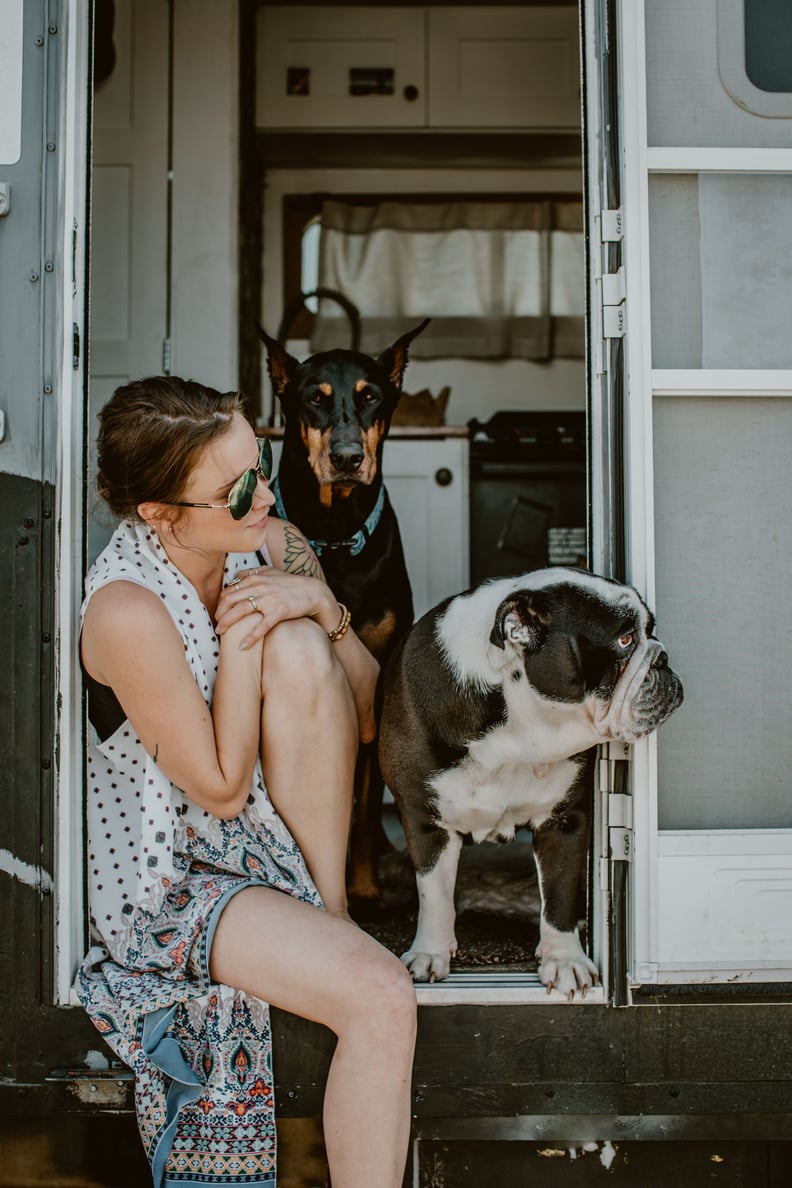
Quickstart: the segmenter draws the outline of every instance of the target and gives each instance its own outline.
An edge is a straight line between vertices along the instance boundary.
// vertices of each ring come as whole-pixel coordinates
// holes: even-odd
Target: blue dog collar
[[[325,550],[348,549],[351,556],[356,556],[362,551],[379,523],[385,503],[385,488],[383,484],[380,489],[375,506],[362,527],[349,540],[337,541],[315,540],[306,538],[319,558]],[[283,519],[289,519],[284,505],[277,476],[271,482],[270,487],[275,497],[275,506],[278,516]]]

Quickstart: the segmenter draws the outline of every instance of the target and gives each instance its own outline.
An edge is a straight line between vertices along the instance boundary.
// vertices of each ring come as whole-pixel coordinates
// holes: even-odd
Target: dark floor
[[[483,844],[463,846],[457,880],[456,895],[458,953],[452,964],[452,973],[493,967],[508,972],[535,970],[534,950],[538,941],[539,895],[529,834],[508,845]],[[362,927],[393,952],[400,954],[408,949],[414,935],[417,918],[417,898],[413,869],[404,846],[404,837],[393,808],[385,805],[386,832],[394,848],[380,859],[380,880],[385,908],[372,918],[361,920]]]

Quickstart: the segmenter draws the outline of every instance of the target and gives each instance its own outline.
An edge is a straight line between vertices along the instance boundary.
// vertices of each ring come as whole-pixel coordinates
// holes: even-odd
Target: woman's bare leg
[[[326,1085],[324,1112],[325,1145],[334,1188],[400,1188],[409,1143],[411,1070],[415,1039],[416,1003],[413,983],[401,962],[356,926],[274,890],[256,887],[238,891],[222,912],[212,944],[210,967],[212,979],[244,990],[272,1004],[330,1027],[339,1038]]]
[[[345,878],[358,735],[357,714],[347,678],[323,630],[311,620],[295,620],[280,623],[264,639],[262,663],[263,697],[261,747],[264,776],[270,798],[298,844],[328,912],[342,915],[347,909]]]

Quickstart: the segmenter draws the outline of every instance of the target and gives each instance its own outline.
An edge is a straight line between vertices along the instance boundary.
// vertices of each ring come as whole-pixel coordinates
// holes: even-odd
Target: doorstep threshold
[[[566,1003],[566,999],[556,991],[549,993],[536,973],[526,972],[452,972],[446,979],[433,983],[416,983],[415,989],[418,1002],[420,1006],[473,1005],[541,1004],[555,1006]],[[585,999],[576,993],[574,1005],[602,1005],[606,1001],[602,986],[598,985],[588,990]]]

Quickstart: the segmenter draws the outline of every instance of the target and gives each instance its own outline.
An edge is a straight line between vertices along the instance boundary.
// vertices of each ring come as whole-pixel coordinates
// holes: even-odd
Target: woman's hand
[[[318,578],[288,573],[271,567],[258,567],[253,569],[240,571],[222,591],[215,613],[217,634],[222,636],[230,627],[246,618],[250,619],[250,629],[240,646],[246,648],[259,641],[278,623],[288,619],[313,618],[326,631],[331,631],[339,624],[340,610],[337,601],[327,585]]]

